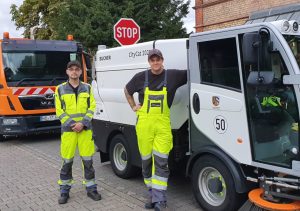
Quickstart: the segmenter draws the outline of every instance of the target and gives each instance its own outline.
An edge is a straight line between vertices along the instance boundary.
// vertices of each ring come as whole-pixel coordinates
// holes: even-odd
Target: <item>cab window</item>
[[[200,58],[200,62],[201,66],[200,68],[201,76],[201,83],[215,86],[219,86],[223,88],[234,89],[240,91],[241,88],[239,71],[238,64],[238,60],[236,42],[235,38],[228,38],[226,39],[216,40],[212,41],[202,42],[198,44],[198,50]]]

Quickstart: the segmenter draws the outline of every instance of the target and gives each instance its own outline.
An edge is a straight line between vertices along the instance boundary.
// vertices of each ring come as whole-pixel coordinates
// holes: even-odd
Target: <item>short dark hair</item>
[[[82,69],[81,63],[79,61],[75,60],[76,61],[72,61],[68,62],[67,67],[68,68],[73,67],[71,66],[75,66],[81,69]]]

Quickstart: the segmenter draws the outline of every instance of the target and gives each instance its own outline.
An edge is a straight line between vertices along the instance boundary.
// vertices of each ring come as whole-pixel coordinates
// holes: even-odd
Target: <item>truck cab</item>
[[[88,81],[87,70],[90,63],[89,58],[83,51],[82,45],[72,40],[73,39],[70,35],[70,40],[66,41],[48,40],[37,40],[10,38],[9,33],[5,32],[2,40],[0,40],[0,100],[1,104],[0,109],[0,139],[10,135],[25,135],[33,133],[60,131],[60,123],[55,114],[54,97],[55,87],[59,84],[67,80],[67,76],[65,72],[67,63],[72,60],[77,60],[81,62],[83,66],[83,72],[82,81]]]
[[[299,130],[298,126],[299,118],[299,81],[293,80],[299,73],[300,39],[298,25],[295,21],[279,21],[271,23],[250,24],[222,30],[190,35],[189,44],[190,104],[190,156],[186,171],[192,177],[194,193],[200,205],[209,210],[236,210],[239,205],[231,202],[238,201],[234,196],[240,195],[250,189],[248,181],[256,181],[274,196],[292,198],[294,196],[284,196],[285,192],[283,187],[277,188],[285,181],[285,187],[291,185],[282,178],[274,179],[280,175],[291,179],[299,177]],[[212,189],[210,182],[219,185],[218,191]],[[218,182],[214,181],[215,176],[221,178]],[[296,190],[300,186],[294,185],[292,189]],[[272,181],[273,186],[264,185]]]

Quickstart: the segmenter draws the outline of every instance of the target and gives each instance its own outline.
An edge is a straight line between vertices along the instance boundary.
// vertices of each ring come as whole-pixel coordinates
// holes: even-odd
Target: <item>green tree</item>
[[[83,0],[67,0],[68,7],[59,15],[59,20],[57,20],[56,30],[58,34],[58,38],[63,38],[69,33],[73,34],[75,38],[83,43],[85,47],[91,48],[95,48],[99,44],[104,44],[108,46],[112,46],[113,40],[113,32],[112,30],[114,22],[113,18],[110,11],[112,10],[112,5],[110,1],[102,0],[91,0],[87,1]]]
[[[191,1],[173,0],[150,0],[146,1],[142,0],[137,0],[133,1],[129,0],[125,0],[124,8],[121,8],[121,17],[131,17],[140,25],[141,31],[141,38],[140,42],[148,41],[158,39],[165,39],[186,37],[188,36],[186,30],[183,26],[183,19],[188,13],[188,8]],[[129,4],[133,3],[132,6]]]
[[[25,0],[19,8],[14,4],[11,5],[11,9],[10,13],[12,14],[12,19],[15,23],[18,28],[24,27],[24,37],[29,38],[30,36],[30,29],[35,26],[39,26],[35,34],[37,39],[57,39],[56,26],[56,22],[58,14],[65,10],[67,6],[65,0]]]
[[[29,37],[29,32],[31,27],[38,25],[39,29],[36,33],[36,37],[40,39],[65,39],[68,34],[73,34],[75,39],[83,43],[83,45],[91,49],[95,49],[98,44],[104,44],[108,46],[117,46],[118,44],[113,38],[113,26],[121,17],[126,18],[133,18],[141,27],[141,42],[160,39],[187,37],[186,30],[183,26],[182,18],[186,16],[188,12],[188,6],[191,1],[175,0],[89,0],[24,0],[23,4],[18,9],[16,5],[11,6],[12,21],[15,21],[17,28],[25,27],[24,37]]]

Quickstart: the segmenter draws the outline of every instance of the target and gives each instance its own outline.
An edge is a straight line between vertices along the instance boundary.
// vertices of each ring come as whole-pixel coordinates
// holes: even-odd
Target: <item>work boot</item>
[[[153,200],[150,198],[148,198],[145,204],[145,209],[153,209],[155,205],[155,203],[151,201]]]
[[[101,196],[98,192],[97,190],[92,190],[94,191],[89,191],[87,192],[87,196],[95,201],[97,201],[101,200]]]
[[[69,193],[61,193],[60,198],[59,196],[58,203],[61,204],[66,204],[69,198]]]
[[[154,208],[155,211],[164,211],[171,210],[167,207],[167,203],[164,201],[160,202],[156,202]]]

